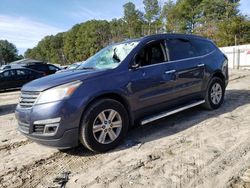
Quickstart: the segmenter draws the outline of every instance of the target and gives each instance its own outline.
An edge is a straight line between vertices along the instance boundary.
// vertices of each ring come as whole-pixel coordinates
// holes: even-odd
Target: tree
[[[129,37],[127,36],[129,35],[127,31],[128,30],[127,25],[127,23],[122,19],[112,19],[109,23],[110,26],[111,38],[110,40],[112,44],[114,42],[119,42]]]
[[[76,44],[76,48],[74,49],[76,52],[76,61],[80,61],[84,60],[93,55],[98,51],[104,47],[110,42],[111,36],[110,26],[108,21],[99,20],[91,20],[81,24],[76,36],[77,37],[75,42]]]
[[[166,32],[170,32],[171,33],[176,32],[178,27],[177,26],[178,20],[176,19],[175,4],[173,0],[168,0],[163,6],[161,14],[162,22],[165,22],[162,24],[166,26],[165,27]]]
[[[11,43],[6,40],[0,40],[0,64],[6,64],[19,59],[17,52],[18,52],[14,44]]]
[[[148,34],[151,34],[152,30],[151,32],[152,23],[158,20],[160,15],[160,9],[161,11],[158,0],[143,0],[143,1],[145,12],[144,16],[147,22],[148,26]]]
[[[220,46],[228,46],[235,45],[235,42],[237,46],[238,45],[248,43],[250,43],[250,19],[244,16],[240,15],[229,20],[222,22],[218,24],[218,31],[215,36],[216,38],[217,44]]]
[[[203,0],[200,5],[199,10],[200,8],[200,14],[202,15],[199,21],[199,25],[194,32],[205,37],[213,39],[219,46],[229,45],[233,45],[235,42],[235,38],[239,38],[239,43],[244,41],[248,41],[246,33],[249,32],[244,28],[248,26],[249,19],[239,14],[239,0],[227,0],[223,1],[219,0]],[[244,37],[241,36],[244,32]]]
[[[131,2],[129,2],[124,5],[123,4],[124,12],[124,16],[123,18],[126,23],[128,26],[128,34],[129,38],[132,38],[137,37],[141,35],[142,19],[142,13],[138,10],[136,10],[135,5]]]
[[[199,7],[202,0],[177,0],[175,9],[176,13],[176,18],[178,21],[179,29],[178,27],[178,32],[185,33],[194,33],[195,28],[199,25],[198,24],[201,14],[200,13]]]
[[[63,50],[65,57],[66,62],[71,63],[77,61],[77,57],[76,48],[77,48],[76,44],[77,34],[80,27],[80,24],[77,24],[71,28],[68,32],[65,32],[64,37],[64,43]]]

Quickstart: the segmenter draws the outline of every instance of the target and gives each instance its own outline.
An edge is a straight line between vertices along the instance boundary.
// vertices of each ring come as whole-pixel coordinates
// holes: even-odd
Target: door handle
[[[176,70],[169,70],[171,71],[166,71],[165,74],[171,74],[176,72]]]
[[[204,67],[206,65],[204,64],[199,64],[196,66],[200,67]]]

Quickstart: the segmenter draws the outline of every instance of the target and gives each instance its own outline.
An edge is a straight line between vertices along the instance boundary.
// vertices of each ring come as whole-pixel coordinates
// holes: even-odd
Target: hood
[[[67,71],[56,74],[51,75],[40,78],[30,82],[22,87],[22,91],[43,91],[53,87],[67,83],[78,80],[80,80],[82,81],[87,79],[88,78],[101,74],[106,71],[104,70],[74,70],[70,71]]]

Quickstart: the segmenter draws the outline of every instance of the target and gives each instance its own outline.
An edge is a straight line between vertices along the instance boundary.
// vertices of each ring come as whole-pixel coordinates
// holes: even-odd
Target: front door
[[[171,64],[168,64],[167,59],[166,51],[165,50],[164,41],[155,41],[150,43],[140,50],[135,59],[136,64],[140,64],[138,68],[130,70],[131,81],[129,84],[129,89],[132,95],[133,112],[139,109],[143,109],[139,113],[145,114],[160,111],[163,106],[173,97],[173,87],[175,83],[176,76],[171,70],[173,69]]]

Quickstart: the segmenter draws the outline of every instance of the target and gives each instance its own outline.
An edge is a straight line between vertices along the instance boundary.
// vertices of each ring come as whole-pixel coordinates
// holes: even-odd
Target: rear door
[[[16,86],[18,81],[16,81],[16,77],[15,72],[14,70],[7,70],[1,73],[1,77],[0,88],[2,89],[6,89],[18,87],[19,86]]]
[[[29,74],[27,70],[23,69],[17,69],[16,72],[17,77],[16,75],[16,77],[18,81],[18,86],[20,87],[24,85],[25,83],[29,82]]]
[[[175,96],[176,98],[187,97],[191,97],[191,99],[193,95],[195,97],[200,94],[201,94],[202,83],[204,78],[204,66],[205,66],[202,60],[202,58],[189,40],[185,39],[181,39],[177,38],[179,39],[168,39],[166,42],[167,49],[167,53],[176,75],[175,90]]]
[[[139,67],[130,71],[131,79],[129,87],[130,92],[133,94],[132,96],[134,111],[141,110],[142,108],[142,114],[146,115],[146,112],[152,113],[152,111],[155,112],[161,109],[161,105],[163,107],[165,103],[167,103],[173,96],[172,94],[174,85],[175,75],[171,73],[172,65],[167,63],[167,55],[165,50],[164,41],[155,41],[148,44],[139,51],[135,59],[136,63],[140,65]]]
[[[28,68],[41,72],[45,73],[47,76],[49,73],[49,69],[47,64],[39,63],[35,64],[34,64],[26,66]]]

